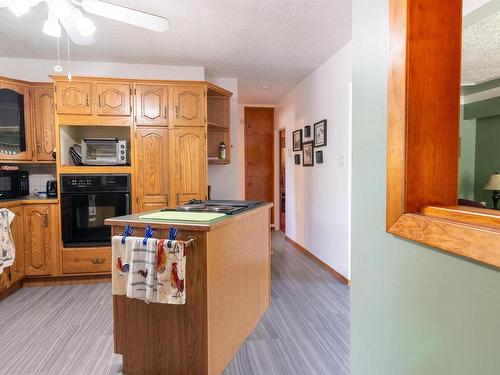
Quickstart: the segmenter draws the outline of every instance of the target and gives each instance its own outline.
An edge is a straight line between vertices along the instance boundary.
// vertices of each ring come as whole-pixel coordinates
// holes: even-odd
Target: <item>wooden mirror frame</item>
[[[386,228],[389,233],[496,267],[500,267],[500,212],[496,210],[478,209],[457,206],[458,186],[461,62],[462,16],[462,0],[437,1],[421,0],[390,0],[390,53],[388,91],[387,169],[387,199]]]

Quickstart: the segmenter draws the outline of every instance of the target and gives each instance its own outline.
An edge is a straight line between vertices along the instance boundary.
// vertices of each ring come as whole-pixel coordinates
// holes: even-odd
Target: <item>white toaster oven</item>
[[[84,138],[81,143],[81,147],[82,161],[84,165],[126,165],[129,158],[129,154],[127,145],[127,141],[116,138]]]

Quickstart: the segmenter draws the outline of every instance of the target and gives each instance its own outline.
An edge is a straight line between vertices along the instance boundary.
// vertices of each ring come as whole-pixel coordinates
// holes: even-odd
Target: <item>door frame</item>
[[[286,127],[282,127],[277,130],[278,134],[278,142],[276,142],[278,147],[278,175],[278,202],[277,206],[278,210],[278,221],[280,231],[282,226],[281,224],[282,218],[281,214],[282,210],[285,214],[284,223],[284,232],[286,232],[286,158],[287,160],[286,153]],[[283,181],[283,187],[285,194],[285,199],[282,204],[281,191],[281,165],[284,161],[284,173],[285,177]],[[285,154],[282,159],[281,146],[281,139],[283,138],[285,142],[284,146]],[[283,137],[281,136],[283,132]]]
[[[271,228],[276,229],[276,196],[277,196],[275,179],[276,175],[275,169],[276,167],[276,155],[275,157],[276,149],[276,143],[275,138],[277,132],[275,128],[276,118],[276,109],[274,105],[243,105],[244,133],[244,166],[245,170],[244,177],[244,195],[246,200],[246,189],[248,176],[247,159],[247,143],[246,141],[247,137],[246,116],[245,116],[247,108],[250,109],[261,109],[263,108],[272,109],[273,111],[272,144],[272,174],[271,178],[273,198],[272,202],[274,207],[271,210]]]

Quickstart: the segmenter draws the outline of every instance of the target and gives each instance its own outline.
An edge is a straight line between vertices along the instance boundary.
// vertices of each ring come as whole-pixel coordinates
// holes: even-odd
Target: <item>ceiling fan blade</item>
[[[59,20],[68,34],[73,43],[79,45],[89,45],[94,43],[95,39],[91,35],[87,36],[81,35],[77,27],[76,22],[76,18],[72,16],[72,12],[68,14],[63,17],[62,16]],[[81,11],[77,9],[73,9],[73,12],[77,11],[79,12]]]
[[[96,15],[108,18],[140,27],[159,32],[165,31],[170,27],[169,22],[166,18],[124,7],[108,3],[98,0],[83,0],[82,5],[83,9],[88,12]]]

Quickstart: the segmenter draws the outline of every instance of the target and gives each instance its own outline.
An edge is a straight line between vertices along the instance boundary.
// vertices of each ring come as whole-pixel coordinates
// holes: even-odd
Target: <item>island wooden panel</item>
[[[260,319],[268,308],[270,303],[270,271],[271,256],[269,243],[270,239],[270,209],[253,211],[251,215],[235,217],[231,223],[207,234],[207,291],[208,313],[208,348],[209,374],[221,374],[237,352],[240,346],[251,333]]]

